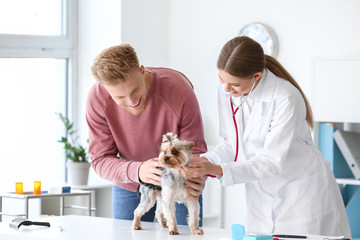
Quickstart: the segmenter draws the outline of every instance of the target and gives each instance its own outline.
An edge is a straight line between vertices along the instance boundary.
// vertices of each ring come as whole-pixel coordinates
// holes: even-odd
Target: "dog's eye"
[[[177,155],[179,152],[177,150],[173,150],[172,153],[173,155]]]

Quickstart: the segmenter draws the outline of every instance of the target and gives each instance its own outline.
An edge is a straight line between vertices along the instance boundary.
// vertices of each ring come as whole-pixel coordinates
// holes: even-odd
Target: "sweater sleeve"
[[[199,105],[194,91],[191,91],[185,99],[184,105],[182,107],[182,111],[179,129],[179,137],[182,139],[194,141],[196,144],[193,149],[192,153],[198,155],[207,151],[207,147],[205,142],[203,124]]]
[[[104,106],[102,105],[102,101],[99,101],[96,91],[94,88],[89,93],[86,105],[86,118],[89,129],[89,154],[92,166],[96,173],[101,177],[114,183],[138,183],[138,169],[142,162],[127,160],[120,158],[115,142],[114,138],[110,129],[104,116]]]

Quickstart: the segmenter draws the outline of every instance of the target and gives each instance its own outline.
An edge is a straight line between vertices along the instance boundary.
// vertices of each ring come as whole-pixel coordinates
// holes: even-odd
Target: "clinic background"
[[[216,63],[221,47],[230,39],[238,35],[241,28],[251,22],[260,22],[268,25],[276,32],[279,43],[278,59],[297,81],[313,106],[314,83],[313,62],[315,58],[340,57],[359,57],[360,53],[360,13],[360,0],[253,0],[134,0],[80,0],[78,6],[78,30],[77,43],[78,51],[77,60],[78,64],[77,85],[74,91],[78,104],[74,109],[76,120],[81,127],[80,134],[85,140],[88,133],[84,115],[85,111],[85,101],[88,90],[95,81],[91,75],[90,70],[94,57],[105,48],[122,43],[129,43],[136,49],[141,64],[148,66],[170,67],[183,72],[193,83],[202,113],[206,139],[210,147],[222,141],[218,136],[217,98],[216,98],[218,81]],[[207,213],[204,223],[210,226],[230,227],[234,223],[243,223],[246,210],[243,186],[221,187],[216,180],[209,180],[205,194],[205,206]],[[356,108],[356,103],[349,102],[347,108]],[[334,97],[341,97],[342,93],[334,92]],[[91,171],[90,178],[97,178],[96,174]],[[354,82],[358,73],[354,68]]]

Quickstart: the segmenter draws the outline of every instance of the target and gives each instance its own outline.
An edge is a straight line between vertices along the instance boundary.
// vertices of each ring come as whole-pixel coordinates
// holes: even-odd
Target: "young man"
[[[160,165],[157,159],[162,136],[168,132],[174,132],[181,140],[193,141],[197,143],[193,150],[193,154],[198,154],[206,152],[202,121],[199,106],[190,81],[181,73],[171,69],[163,68],[146,68],[139,63],[135,50],[128,43],[106,49],[97,56],[91,69],[93,75],[97,81],[90,90],[88,94],[86,116],[89,128],[89,152],[93,168],[98,175],[114,183],[113,192],[113,210],[115,218],[124,219],[133,219],[133,212],[140,201],[135,192],[140,181],[160,186],[162,170],[158,169]],[[186,181],[190,198],[198,199],[202,207],[202,200],[200,195],[204,187],[204,181],[201,177]],[[178,224],[186,224],[187,210],[185,206],[178,204],[176,213]],[[141,218],[145,221],[154,221],[154,208]]]

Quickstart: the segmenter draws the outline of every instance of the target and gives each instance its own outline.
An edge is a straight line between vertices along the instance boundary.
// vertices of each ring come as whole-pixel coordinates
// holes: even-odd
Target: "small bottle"
[[[34,181],[34,190],[33,194],[35,195],[43,193],[41,191],[41,181]]]
[[[18,194],[23,194],[23,182],[16,182],[16,188],[15,193]]]

